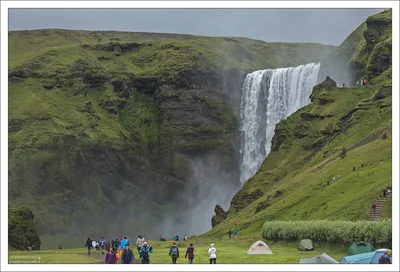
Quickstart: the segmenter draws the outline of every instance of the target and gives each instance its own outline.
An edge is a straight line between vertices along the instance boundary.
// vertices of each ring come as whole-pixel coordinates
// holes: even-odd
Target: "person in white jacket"
[[[216,257],[217,259],[216,252],[216,247],[215,249],[213,242],[210,246],[209,250],[208,251],[209,258],[210,260],[210,264],[214,263],[215,265],[216,263]]]
[[[139,252],[145,242],[145,239],[140,235],[139,235],[137,240],[136,243],[138,251]]]
[[[98,246],[97,242],[93,240],[92,242],[92,246],[95,252],[97,250],[97,246]]]

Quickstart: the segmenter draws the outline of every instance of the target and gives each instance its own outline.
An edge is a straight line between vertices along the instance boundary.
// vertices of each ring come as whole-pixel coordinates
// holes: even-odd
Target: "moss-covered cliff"
[[[272,150],[254,177],[248,180],[231,201],[231,207],[223,217],[213,219],[220,223],[206,235],[225,235],[237,220],[240,224],[239,228],[245,233],[259,232],[263,223],[270,220],[296,220],[327,219],[332,220],[343,219],[350,220],[367,219],[370,206],[379,196],[384,188],[391,184],[392,160],[392,109],[391,48],[385,48],[391,44],[391,11],[386,11],[379,14],[369,17],[366,22],[356,29],[334,54],[343,53],[340,57],[351,66],[356,76],[370,78],[370,85],[347,88],[339,88],[340,84],[328,77],[320,84],[314,87],[311,97],[311,104],[299,110],[276,126],[272,144]],[[350,50],[350,42],[357,47]],[[349,51],[339,51],[348,46]],[[375,41],[370,40],[373,34]]]
[[[391,57],[392,39],[392,10],[390,9],[371,16],[346,38],[344,42],[323,60],[321,65],[320,80],[322,81],[326,76],[330,76],[341,87],[343,82],[348,86],[354,86],[358,80],[365,78],[371,80],[385,71],[391,66],[392,61]]]
[[[24,250],[32,249],[33,250],[40,250],[41,242],[37,232],[33,214],[31,209],[27,207],[23,206],[18,208],[14,207],[9,207],[8,216],[9,217],[8,242],[9,247],[13,249]]]
[[[132,236],[139,233],[156,236],[163,232],[162,222],[166,217],[181,220],[182,206],[196,205],[208,191],[198,190],[203,182],[209,182],[202,187],[208,188],[215,181],[223,192],[233,192],[239,187],[235,147],[236,119],[235,115],[240,97],[240,89],[247,71],[296,65],[322,60],[333,48],[316,44],[294,44],[270,43],[240,38],[214,38],[180,35],[141,33],[55,30],[9,31],[9,203],[27,205],[35,211],[39,234],[49,236],[68,234],[75,236],[120,235],[127,232]],[[207,165],[202,172],[224,172],[224,176],[215,176],[211,179],[195,173],[200,159]]]

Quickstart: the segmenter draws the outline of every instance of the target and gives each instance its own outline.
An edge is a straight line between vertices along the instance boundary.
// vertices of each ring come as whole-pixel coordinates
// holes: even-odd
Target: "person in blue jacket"
[[[149,264],[150,262],[150,255],[152,252],[152,247],[147,245],[147,241],[146,243],[145,241],[142,247],[139,252],[142,264]]]
[[[106,246],[107,242],[104,238],[103,236],[99,241],[99,245],[101,249],[103,256],[104,254],[104,253]]]
[[[126,237],[125,236],[123,240],[122,241],[121,239],[120,246],[123,251],[128,243],[128,241]]]

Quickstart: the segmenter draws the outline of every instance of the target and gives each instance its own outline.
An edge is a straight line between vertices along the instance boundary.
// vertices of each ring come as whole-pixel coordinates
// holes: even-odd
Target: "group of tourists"
[[[360,85],[361,86],[370,84],[369,83],[367,79],[362,79],[356,82],[357,86]]]
[[[179,237],[177,233],[176,235],[172,237],[173,241],[182,241],[182,238]],[[188,238],[186,234],[185,234],[183,238],[183,241],[187,241]],[[164,241],[166,240],[162,238],[162,235],[160,240],[163,241]]]
[[[135,261],[135,256],[129,245],[129,240],[126,236],[108,242],[103,236],[99,241],[99,242],[92,240],[89,236],[85,245],[88,249],[88,255],[91,255],[91,250],[101,250],[103,255],[105,253],[105,264],[127,264],[140,263]],[[150,264],[150,256],[153,252],[152,247],[148,245],[144,238],[140,234],[136,241],[137,250],[142,264]],[[169,250],[169,255],[172,260],[172,264],[176,264],[179,257],[179,248],[175,240]],[[192,242],[186,249],[185,258],[189,260],[189,264],[193,264],[195,254],[194,253],[195,249]],[[210,264],[216,264],[217,252],[213,242],[208,249],[208,253]],[[186,234],[183,239],[187,240]]]
[[[392,186],[387,186],[383,191],[383,197],[385,197],[385,198],[390,195],[392,190]]]
[[[230,230],[228,232],[229,238],[230,240],[233,233],[235,239],[236,237],[237,239],[238,231],[236,228],[233,232]]]
[[[170,256],[172,260],[172,264],[176,264],[179,257],[179,250],[178,245],[174,241],[171,247],[170,246],[169,256]],[[189,260],[189,264],[193,264],[194,256],[194,247],[193,243],[189,243],[191,244],[187,247],[185,255],[185,260],[186,258]],[[216,252],[217,252],[215,247],[213,243],[209,246],[208,252],[210,263],[211,264],[216,264],[216,259],[217,257]]]
[[[91,255],[91,250],[93,249],[94,251],[99,250],[103,251],[102,252],[103,255],[105,250],[110,244],[103,237],[98,241],[100,242],[94,241],[96,240],[91,240],[89,236],[88,238],[85,245],[88,249],[88,255]],[[61,247],[60,248],[61,250]]]
[[[91,254],[92,247],[94,250],[101,249],[103,256],[105,251],[107,252],[105,259],[105,264],[115,264],[119,263],[126,264],[131,264],[135,262],[135,258],[133,253],[129,246],[129,239],[125,236],[126,237],[121,237],[111,241],[111,242],[104,239],[103,237],[97,242],[88,237],[85,245],[88,249],[88,255],[92,255]],[[142,264],[150,264],[150,255],[152,252],[152,247],[148,245],[144,238],[140,234],[137,239],[136,244],[137,250]]]

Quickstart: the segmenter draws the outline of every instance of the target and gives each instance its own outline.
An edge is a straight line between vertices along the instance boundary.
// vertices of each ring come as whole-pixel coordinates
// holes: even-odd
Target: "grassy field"
[[[346,251],[346,246],[334,246],[315,243],[316,251],[308,252],[297,251],[297,243],[279,243],[267,242],[273,253],[272,255],[247,255],[247,249],[258,239],[246,238],[240,238],[229,240],[226,236],[222,239],[215,240],[203,239],[190,240],[195,246],[195,255],[194,264],[205,264],[209,263],[208,254],[209,243],[214,243],[217,250],[217,263],[222,264],[298,264],[302,257],[307,258],[315,256],[316,254],[324,252],[339,261]],[[57,264],[83,264],[87,263],[96,264],[103,263],[104,257],[98,252],[93,253],[91,257],[87,256],[87,250],[83,248],[75,249],[50,250],[27,252],[11,251],[9,255],[9,260],[14,260],[15,256],[36,258],[40,256],[40,263]],[[148,241],[153,248],[153,253],[151,256],[151,263],[156,264],[167,264],[171,263],[171,259],[168,254],[172,241],[161,242],[157,241]],[[187,264],[188,260],[184,258],[187,246],[190,242],[179,242],[178,245],[180,249],[180,257],[177,264]],[[134,250],[135,258],[138,258],[138,254]]]

